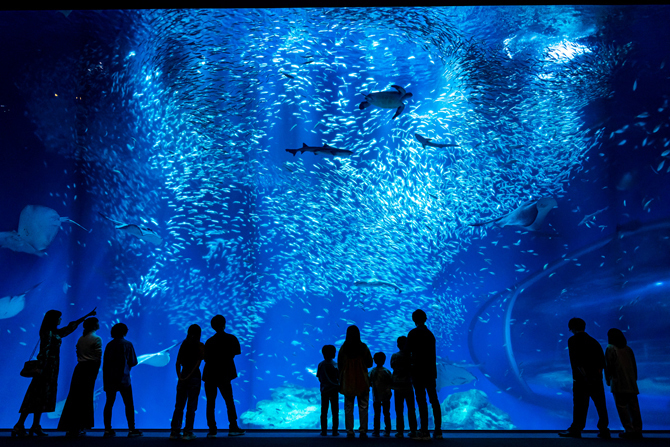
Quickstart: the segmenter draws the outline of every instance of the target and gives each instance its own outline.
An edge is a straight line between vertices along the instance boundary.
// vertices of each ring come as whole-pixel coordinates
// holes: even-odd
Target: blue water
[[[670,168],[668,6],[494,7],[141,11],[0,11],[0,189],[0,231],[16,231],[25,205],[43,205],[85,227],[64,222],[43,256],[0,248],[0,308],[3,351],[0,426],[13,426],[28,380],[17,375],[37,340],[37,330],[47,309],[62,310],[64,324],[97,307],[104,344],[114,323],[125,322],[138,355],[157,353],[183,340],[189,324],[200,323],[205,339],[213,334],[208,320],[220,312],[243,346],[233,387],[241,426],[253,428],[319,428],[318,383],[314,375],[324,343],[341,347],[347,326],[356,323],[372,352],[395,353],[395,339],[412,329],[411,312],[423,307],[436,338],[441,373],[439,394],[445,429],[565,429],[571,421],[571,388],[567,347],[567,321],[576,315],[586,319],[588,332],[605,346],[609,327],[623,329],[638,359],[640,398],[645,429],[666,429],[670,395],[667,280],[670,209],[667,205]],[[171,419],[176,384],[174,347],[166,366],[138,365],[132,373],[138,427],[167,428]],[[485,224],[544,197],[557,202],[531,232],[511,218]],[[395,91],[396,84],[412,94],[398,118],[394,109],[358,108],[368,92]],[[58,401],[65,399],[76,360],[74,348],[79,331],[62,342]],[[160,238],[158,246],[117,229],[98,213],[120,222],[152,228]],[[286,152],[304,145],[352,151],[349,157]],[[621,429],[609,390],[610,428]],[[205,428],[204,391],[195,428]],[[120,402],[114,412],[115,427],[126,426]],[[43,415],[43,427],[56,427],[58,414]],[[415,133],[449,147],[422,146]],[[101,427],[104,396],[97,400],[96,427]],[[219,425],[227,428],[223,401],[217,403]],[[23,307],[8,298],[25,293]],[[355,283],[387,283],[363,288]],[[592,413],[586,428],[596,428]]]

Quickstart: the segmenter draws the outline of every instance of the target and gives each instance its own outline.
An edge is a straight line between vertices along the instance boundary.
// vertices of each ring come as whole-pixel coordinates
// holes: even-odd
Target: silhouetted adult
[[[83,323],[84,330],[76,345],[77,360],[78,362],[72,376],[69,392],[58,424],[58,430],[67,431],[67,436],[74,437],[86,434],[85,430],[94,427],[94,392],[95,384],[101,364],[102,354],[102,339],[96,333],[100,326],[97,317],[87,318]]]
[[[62,312],[55,310],[49,310],[45,315],[39,331],[39,352],[37,356],[41,372],[37,376],[33,377],[26,393],[19,411],[21,415],[17,423],[12,430],[12,436],[22,437],[27,435],[48,436],[41,428],[40,421],[42,413],[55,411],[57,391],[57,382],[59,370],[59,366],[61,339],[75,331],[79,324],[88,317],[96,314],[95,309],[85,316],[61,328],[57,328],[61,321]],[[24,426],[27,416],[33,413],[33,423],[29,433],[26,433]]]
[[[358,401],[360,428],[360,438],[367,438],[369,394],[370,386],[368,370],[373,364],[372,356],[367,345],[361,341],[360,332],[357,326],[353,325],[347,328],[345,341],[340,349],[337,361],[340,373],[340,393],[344,395],[345,425],[348,437],[355,437],[354,428],[354,400]]]
[[[397,342],[398,352],[393,354],[391,358],[390,365],[393,370],[393,379],[394,401],[396,416],[396,438],[404,438],[404,422],[403,409],[405,402],[408,410],[408,421],[410,430],[409,437],[413,439],[418,437],[417,431],[416,408],[414,393],[411,378],[411,357],[407,350],[407,336],[399,336]]]
[[[178,378],[175,409],[172,418],[170,439],[179,439],[192,440],[196,438],[193,432],[194,419],[201,387],[201,378],[200,365],[204,357],[205,345],[200,341],[201,335],[200,325],[194,324],[188,328],[187,336],[180,346],[176,362],[176,371]],[[184,408],[188,403],[183,438],[180,434]]]
[[[567,431],[559,432],[559,436],[581,438],[581,431],[585,428],[588,408],[590,398],[594,402],[599,418],[597,426],[599,430],[598,437],[607,438],[611,437],[608,427],[608,419],[603,382],[603,370],[605,366],[605,358],[602,348],[599,343],[585,332],[586,322],[580,318],[572,318],[568,324],[568,328],[574,335],[568,339],[568,346],[573,378],[573,422]]]
[[[211,320],[211,326],[217,333],[205,342],[205,364],[202,379],[205,383],[204,385],[207,401],[207,422],[209,429],[208,438],[217,437],[217,426],[215,416],[215,402],[219,390],[226,404],[229,424],[229,436],[245,435],[245,431],[239,428],[237,421],[237,416],[233,396],[231,381],[238,377],[234,361],[235,356],[241,354],[240,344],[237,338],[233,335],[225,332],[226,320],[222,315],[216,315]]]
[[[613,328],[608,331],[608,345],[605,352],[605,376],[607,384],[611,387],[619,416],[625,432],[619,433],[619,437],[630,439],[642,439],[642,422],[638,398],[639,391],[637,384],[637,368],[633,350],[627,345],[627,341],[621,330]]]
[[[125,414],[129,430],[128,437],[139,437],[144,434],[135,428],[134,404],[130,372],[132,368],[139,363],[132,343],[124,338],[128,332],[128,327],[123,323],[117,323],[111,329],[112,340],[105,347],[103,362],[103,382],[106,399],[103,414],[105,429],[103,437],[113,437],[117,434],[112,428],[112,412],[117,393],[121,394],[125,409]]]
[[[434,335],[426,326],[427,316],[423,310],[419,309],[412,313],[412,319],[416,327],[410,331],[407,337],[407,350],[411,356],[412,368],[412,382],[419,411],[421,427],[417,436],[421,439],[430,439],[428,428],[428,413],[426,393],[431,404],[435,423],[434,438],[439,439],[443,437],[441,426],[441,411],[436,388],[437,369],[436,362],[436,344]]]

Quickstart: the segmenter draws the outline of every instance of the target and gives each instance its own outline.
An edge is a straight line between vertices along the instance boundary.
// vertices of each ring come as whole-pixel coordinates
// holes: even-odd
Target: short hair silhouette
[[[571,318],[573,319],[569,320],[568,326],[569,330],[581,331],[585,331],[586,324],[584,320],[580,318]]]
[[[426,313],[422,310],[418,309],[414,311],[412,315],[412,319],[415,323],[419,324],[423,324],[427,321],[427,317]]]
[[[99,327],[99,321],[96,317],[92,317],[85,320],[84,320],[83,324],[84,334],[88,334],[98,329]]]
[[[111,329],[111,335],[113,339],[121,338],[126,336],[128,332],[128,327],[123,323],[116,323]]]
[[[373,357],[375,364],[377,364],[379,366],[383,366],[383,363],[384,365],[386,359],[386,355],[382,352],[376,352]]]
[[[612,328],[607,332],[608,339],[608,343],[617,347],[618,348],[623,348],[627,346],[627,341],[622,331],[616,328]]]
[[[215,315],[211,320],[211,326],[214,330],[218,332],[219,331],[225,329],[226,323],[226,318],[221,315]]]
[[[397,340],[397,346],[399,350],[404,350],[407,341],[407,337],[405,336],[399,336]]]
[[[323,355],[324,359],[328,359],[330,360],[335,358],[336,353],[336,349],[334,345],[324,345],[321,351]]]

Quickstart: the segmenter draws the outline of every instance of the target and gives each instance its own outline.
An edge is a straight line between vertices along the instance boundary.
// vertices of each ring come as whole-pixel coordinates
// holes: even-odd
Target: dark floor
[[[582,439],[571,439],[559,438],[554,432],[538,431],[467,431],[445,432],[443,440],[419,441],[407,439],[386,438],[348,439],[342,431],[339,437],[320,437],[317,431],[292,431],[248,430],[246,435],[238,437],[228,437],[225,430],[220,430],[217,439],[206,439],[206,430],[196,431],[197,440],[189,441],[168,440],[169,431],[161,430],[144,430],[144,437],[128,439],[126,431],[118,430],[116,438],[102,438],[102,430],[91,430],[86,437],[73,439],[65,437],[63,432],[47,431],[50,436],[46,438],[9,438],[11,430],[0,430],[3,446],[15,443],[25,447],[52,445],[52,446],[75,445],[86,446],[94,440],[95,447],[154,447],[189,442],[198,445],[224,444],[233,447],[263,447],[267,446],[288,447],[312,447],[324,445],[335,447],[339,444],[364,444],[398,446],[419,443],[435,443],[458,447],[552,447],[596,447],[604,444],[630,447],[637,446],[670,446],[670,432],[647,432],[644,439],[635,441],[619,439],[615,431],[611,440],[598,439],[595,432],[585,432]]]

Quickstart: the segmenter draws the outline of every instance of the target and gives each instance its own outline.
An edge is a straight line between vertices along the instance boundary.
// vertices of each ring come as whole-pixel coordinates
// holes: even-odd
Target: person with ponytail
[[[188,328],[187,336],[180,346],[176,362],[176,371],[178,379],[175,409],[172,418],[170,439],[177,439],[192,440],[196,438],[193,432],[193,427],[201,386],[201,377],[200,364],[204,358],[205,346],[201,341],[201,326],[194,324]],[[181,435],[181,426],[185,405],[187,409],[183,435]]]

